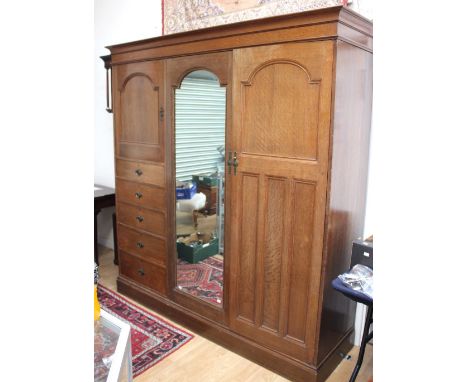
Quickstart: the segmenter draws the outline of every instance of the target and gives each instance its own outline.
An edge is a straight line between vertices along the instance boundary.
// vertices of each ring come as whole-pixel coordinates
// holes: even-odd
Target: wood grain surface
[[[117,282],[120,291],[230,349],[295,381],[323,382],[341,360],[340,353],[348,352],[354,317],[354,305],[332,290],[330,281],[349,266],[351,241],[362,234],[366,189],[372,91],[372,23],[342,6],[327,9],[265,19],[111,46],[116,165],[116,197],[119,243],[124,260]],[[215,73],[226,90],[226,152],[236,157],[237,168],[226,167],[224,300],[222,307],[214,307],[176,289],[174,92],[186,74],[199,68]]]

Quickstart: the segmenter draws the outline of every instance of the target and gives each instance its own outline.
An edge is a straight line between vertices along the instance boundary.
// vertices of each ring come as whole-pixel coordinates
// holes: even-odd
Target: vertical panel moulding
[[[265,219],[263,241],[263,266],[261,267],[263,276],[262,286],[263,286],[262,310],[261,324],[263,328],[279,333],[279,326],[281,307],[282,266],[284,255],[284,212],[286,209],[286,178],[266,177],[266,192]]]
[[[289,311],[287,330],[287,336],[297,341],[304,343],[306,338],[306,329],[308,317],[308,313],[311,309],[309,299],[311,267],[312,245],[314,240],[313,235],[314,220],[315,210],[314,212],[316,189],[316,184],[302,181],[294,181],[294,193],[293,220],[292,224],[294,228],[293,236],[291,266],[291,280],[289,294]]]
[[[232,142],[238,149],[241,156],[245,152],[244,143],[244,126],[245,122],[246,100],[245,94],[246,90],[245,82],[248,77],[244,71],[245,66],[243,50],[241,49],[235,49],[233,52],[233,80],[232,117],[233,124],[231,129],[233,141]],[[235,112],[237,108],[238,112]]]
[[[294,198],[294,183],[293,179],[288,179],[286,185],[287,185],[286,192],[286,199],[284,211],[284,231],[285,233],[283,243],[283,255],[281,273],[281,292],[280,303],[279,334],[282,337],[286,337],[287,332],[289,305],[289,291],[291,280],[291,265],[293,253],[293,220]]]
[[[173,297],[178,284],[177,277],[177,262],[176,225],[176,199],[175,192],[171,192],[176,189],[176,181],[175,134],[175,93],[176,85],[172,83],[167,74],[170,72],[169,67],[173,64],[171,60],[164,60],[163,70],[164,74],[164,87],[165,91],[168,96],[164,97],[165,103],[163,103],[165,111],[164,124],[165,130],[167,134],[165,138],[165,148],[166,154],[165,159],[166,163],[165,166],[168,171],[166,176],[167,186],[166,198],[169,207],[168,211],[168,215],[171,226],[168,244],[171,248],[167,255],[171,257],[171,271],[168,279],[169,283],[169,291]]]
[[[132,79],[128,82],[124,81],[124,84],[120,87],[121,109],[121,142],[129,141],[130,140],[128,136],[128,130],[132,130],[128,125],[128,113],[127,109],[131,106],[133,100],[132,96],[128,97],[127,95],[129,91],[129,88],[133,83]],[[138,92],[136,92],[136,96],[138,96]],[[127,102],[127,97],[129,99]]]
[[[242,176],[241,185],[242,195],[239,195],[241,202],[239,223],[240,237],[241,243],[239,243],[240,250],[239,253],[238,274],[239,274],[237,290],[238,295],[237,300],[238,307],[237,311],[239,317],[253,324],[255,319],[256,281],[256,259],[257,237],[258,217],[259,209],[258,205],[259,191],[259,175],[241,173],[237,176]]]
[[[257,205],[258,210],[257,213],[257,230],[256,234],[258,239],[257,238],[254,257],[255,255],[255,297],[254,301],[255,305],[255,324],[258,328],[261,325],[263,312],[263,300],[265,284],[264,279],[264,265],[265,243],[265,222],[266,218],[265,216],[268,194],[265,175],[261,174],[259,177],[259,193],[257,199],[258,200]]]
[[[154,106],[155,118],[155,128],[153,132],[153,144],[160,147],[161,143],[160,136],[160,132],[162,128],[162,121],[160,120],[159,111],[160,105],[162,105],[160,102],[160,96],[161,92],[159,86],[153,89]]]
[[[310,86],[313,87],[314,101],[311,101],[311,105],[315,105],[316,109],[315,118],[315,138],[314,136],[315,142],[315,157],[310,159],[320,160],[320,151],[321,147],[319,142],[321,142],[319,135],[321,130],[320,119],[320,100],[322,99],[321,95],[322,89],[322,80],[314,80],[310,82]]]

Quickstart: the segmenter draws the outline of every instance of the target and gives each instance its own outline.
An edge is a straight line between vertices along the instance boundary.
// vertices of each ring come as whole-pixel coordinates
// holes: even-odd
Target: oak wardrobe
[[[352,240],[363,234],[371,118],[372,82],[372,22],[344,7],[333,7],[324,9],[210,28],[111,46],[112,102],[114,121],[116,195],[119,247],[118,290],[208,338],[292,380],[303,381],[324,381],[351,346],[355,306],[330,287],[331,280],[349,267]],[[189,277],[206,277],[202,287]],[[179,190],[190,196],[179,199]]]

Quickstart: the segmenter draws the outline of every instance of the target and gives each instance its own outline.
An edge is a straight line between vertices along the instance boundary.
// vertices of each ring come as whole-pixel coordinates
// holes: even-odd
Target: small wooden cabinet
[[[164,96],[164,74],[162,61],[150,61],[152,62],[130,63],[113,69],[113,75],[114,91],[113,95],[116,153],[117,157],[122,158],[160,162],[164,162],[164,116],[162,111]]]
[[[112,46],[111,53],[116,164],[116,198],[120,260],[119,290],[215,341],[293,380],[302,381],[324,381],[350,347],[355,305],[331,289],[331,280],[349,267],[352,241],[363,233],[371,118],[372,80],[372,23],[346,8],[334,7],[325,9],[223,26]],[[224,304],[219,307],[209,306],[179,292],[176,287],[174,95],[187,73],[200,69],[212,71],[226,91],[226,152],[235,153],[236,167],[224,175]],[[210,210],[216,202],[216,188],[198,187],[208,197]]]
[[[164,61],[151,61],[153,62],[135,63],[113,67],[113,102],[115,141],[116,207],[119,248],[119,274],[164,296],[167,292],[167,279],[166,192],[164,138],[164,116],[161,111],[164,103]]]

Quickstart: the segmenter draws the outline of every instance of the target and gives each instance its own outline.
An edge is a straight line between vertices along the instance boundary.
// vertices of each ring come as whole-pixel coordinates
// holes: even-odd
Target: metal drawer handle
[[[137,244],[136,244],[138,248],[144,248],[144,244],[141,242],[137,242]]]
[[[143,195],[141,194],[143,193],[137,192],[136,191],[135,196],[137,199],[141,199]]]
[[[143,216],[138,216],[137,215],[136,220],[141,223],[141,222],[145,221],[144,220]]]
[[[146,275],[145,274],[144,270],[142,267],[140,270],[139,268],[137,272],[142,276]]]
[[[137,169],[136,171],[135,169],[135,173],[137,176],[141,176],[143,173],[143,171],[141,169]]]

